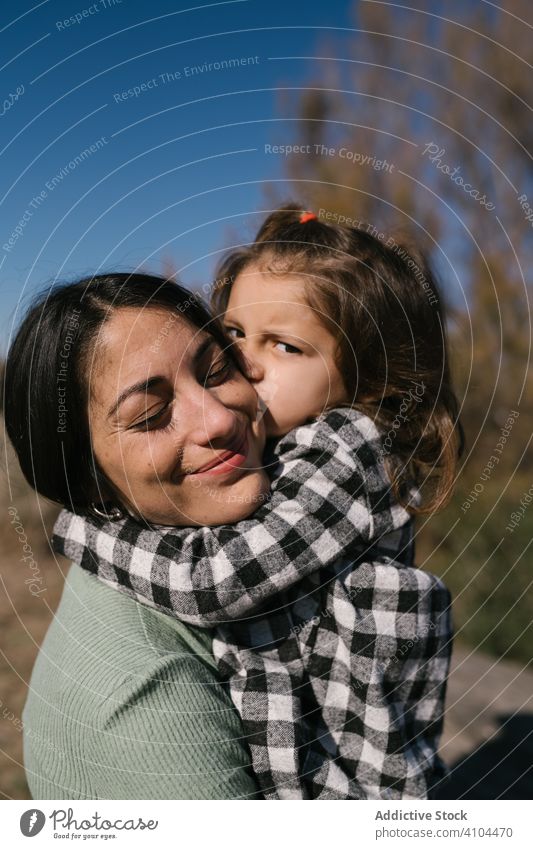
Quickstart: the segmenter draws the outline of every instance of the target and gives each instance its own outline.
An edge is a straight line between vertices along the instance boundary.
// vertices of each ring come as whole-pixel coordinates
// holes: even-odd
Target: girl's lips
[[[218,461],[204,470],[199,470],[191,475],[197,478],[208,476],[221,475],[240,467],[245,463],[248,453],[248,438],[246,432],[242,441],[234,451],[228,451],[224,453]]]

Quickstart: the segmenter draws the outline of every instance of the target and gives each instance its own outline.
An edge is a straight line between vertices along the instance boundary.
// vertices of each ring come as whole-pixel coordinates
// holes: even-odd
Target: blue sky
[[[0,127],[2,239],[0,250],[1,346],[4,350],[13,325],[33,294],[53,281],[103,270],[144,267],[160,271],[164,257],[172,257],[186,285],[194,287],[210,279],[218,254],[237,233],[250,234],[261,216],[252,214],[267,207],[266,185],[285,178],[283,156],[265,154],[265,144],[287,144],[294,139],[294,122],[281,118],[279,88],[303,85],[309,76],[309,61],[277,58],[294,54],[312,56],[328,31],[338,39],[354,38],[353,4],[246,0],[218,3],[124,0],[21,2],[3,5],[0,15],[3,106]]]

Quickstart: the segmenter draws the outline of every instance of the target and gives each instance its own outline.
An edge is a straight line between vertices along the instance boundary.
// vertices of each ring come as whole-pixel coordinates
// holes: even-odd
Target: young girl
[[[196,626],[214,627],[213,652],[242,720],[258,782],[266,798],[428,798],[445,772],[437,754],[451,646],[450,597],[441,580],[414,567],[413,514],[438,510],[449,498],[460,444],[455,397],[450,385],[442,309],[435,281],[420,259],[387,245],[362,230],[331,226],[306,211],[288,205],[268,216],[252,245],[229,253],[220,270],[213,301],[248,362],[249,373],[263,402],[267,434],[274,438],[271,498],[250,517],[232,526],[190,528],[146,527],[131,517],[104,523],[63,511],[55,527],[55,548],[119,590]]]

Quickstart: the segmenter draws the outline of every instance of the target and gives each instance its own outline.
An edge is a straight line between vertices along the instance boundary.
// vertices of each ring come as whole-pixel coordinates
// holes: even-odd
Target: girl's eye
[[[286,353],[291,354],[300,354],[303,352],[295,346],[279,341],[275,343],[277,348],[278,347]]]
[[[229,336],[233,338],[244,338],[244,333],[243,331],[239,329],[234,327],[226,326],[226,331]]]

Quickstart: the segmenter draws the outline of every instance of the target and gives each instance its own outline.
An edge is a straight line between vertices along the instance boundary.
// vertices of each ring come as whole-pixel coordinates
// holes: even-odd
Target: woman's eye
[[[234,327],[226,326],[226,331],[229,336],[233,338],[244,338],[244,333],[243,331],[239,329]]]
[[[233,372],[234,364],[230,357],[224,357],[224,359],[219,360],[212,365],[206,377],[205,382],[207,383],[216,384],[217,382],[221,382],[229,376]]]
[[[168,409],[168,403],[155,413],[148,417],[144,418],[137,422],[132,426],[134,429],[145,430],[151,429],[153,425],[156,425],[159,421],[163,419],[163,415]]]
[[[275,343],[275,346],[286,353],[293,354],[300,354],[303,352],[299,348],[284,342],[279,341]]]

